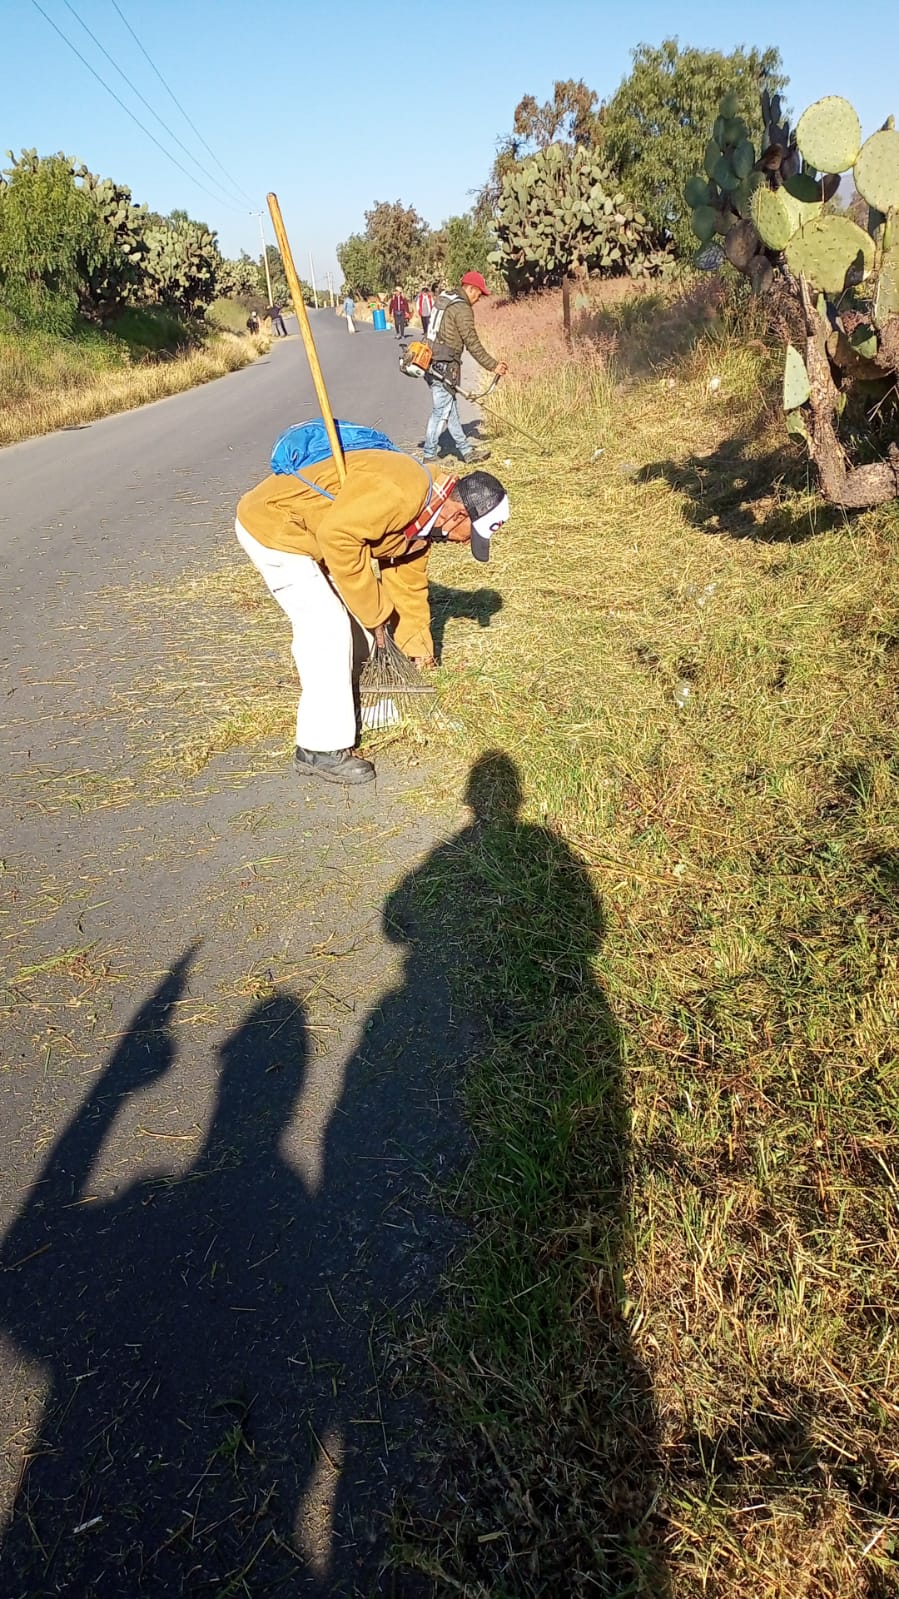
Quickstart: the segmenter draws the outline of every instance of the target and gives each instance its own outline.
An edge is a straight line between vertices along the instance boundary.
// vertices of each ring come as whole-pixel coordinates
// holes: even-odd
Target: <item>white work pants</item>
[[[318,563],[308,555],[273,550],[261,544],[237,520],[235,527],[237,538],[293,626],[292,653],[300,679],[301,693],[297,711],[296,744],[311,751],[328,751],[352,748],[355,742],[356,722],[352,680],[353,660],[352,624],[350,614]]]

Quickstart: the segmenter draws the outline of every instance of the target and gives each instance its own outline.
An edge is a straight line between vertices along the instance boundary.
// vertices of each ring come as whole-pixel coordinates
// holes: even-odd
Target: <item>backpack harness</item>
[[[323,419],[317,418],[307,423],[291,425],[280,434],[272,449],[270,464],[273,475],[293,475],[317,493],[332,502],[335,496],[305,476],[301,468],[314,466],[330,457],[332,453]],[[334,419],[339,439],[344,453],[368,449],[402,453],[384,433],[360,424]],[[421,532],[434,513],[430,508],[436,491],[439,506],[455,486],[455,478],[444,489],[435,491],[430,471],[425,467],[429,480],[429,487],[425,504],[416,518],[403,531],[410,544]]]

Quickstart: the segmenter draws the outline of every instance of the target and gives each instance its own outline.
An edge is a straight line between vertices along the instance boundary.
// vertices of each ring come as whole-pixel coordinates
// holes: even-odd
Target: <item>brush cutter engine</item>
[[[428,343],[421,341],[412,341],[402,353],[399,360],[400,368],[404,375],[421,378],[425,376],[431,367],[433,356],[432,348]]]

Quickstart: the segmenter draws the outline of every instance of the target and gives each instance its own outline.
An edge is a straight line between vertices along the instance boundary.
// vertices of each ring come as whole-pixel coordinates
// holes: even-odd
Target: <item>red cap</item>
[[[484,296],[489,297],[489,291],[482,275],[476,271],[469,271],[461,277],[461,286],[471,286],[477,288]]]

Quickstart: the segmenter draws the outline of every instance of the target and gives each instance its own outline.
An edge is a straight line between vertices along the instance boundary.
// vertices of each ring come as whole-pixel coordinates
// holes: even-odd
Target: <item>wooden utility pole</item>
[[[267,199],[274,229],[290,293],[310,367],[314,385],[335,463],[339,484],[346,480],[346,467],[342,448],[330,404],[301,288],[283,222],[277,197],[274,193],[269,193]]]
[[[272,287],[269,264],[263,226],[263,213],[260,209],[260,212],[252,213],[258,216],[262,246],[262,254],[268,293],[268,306],[273,305],[273,298]]]

